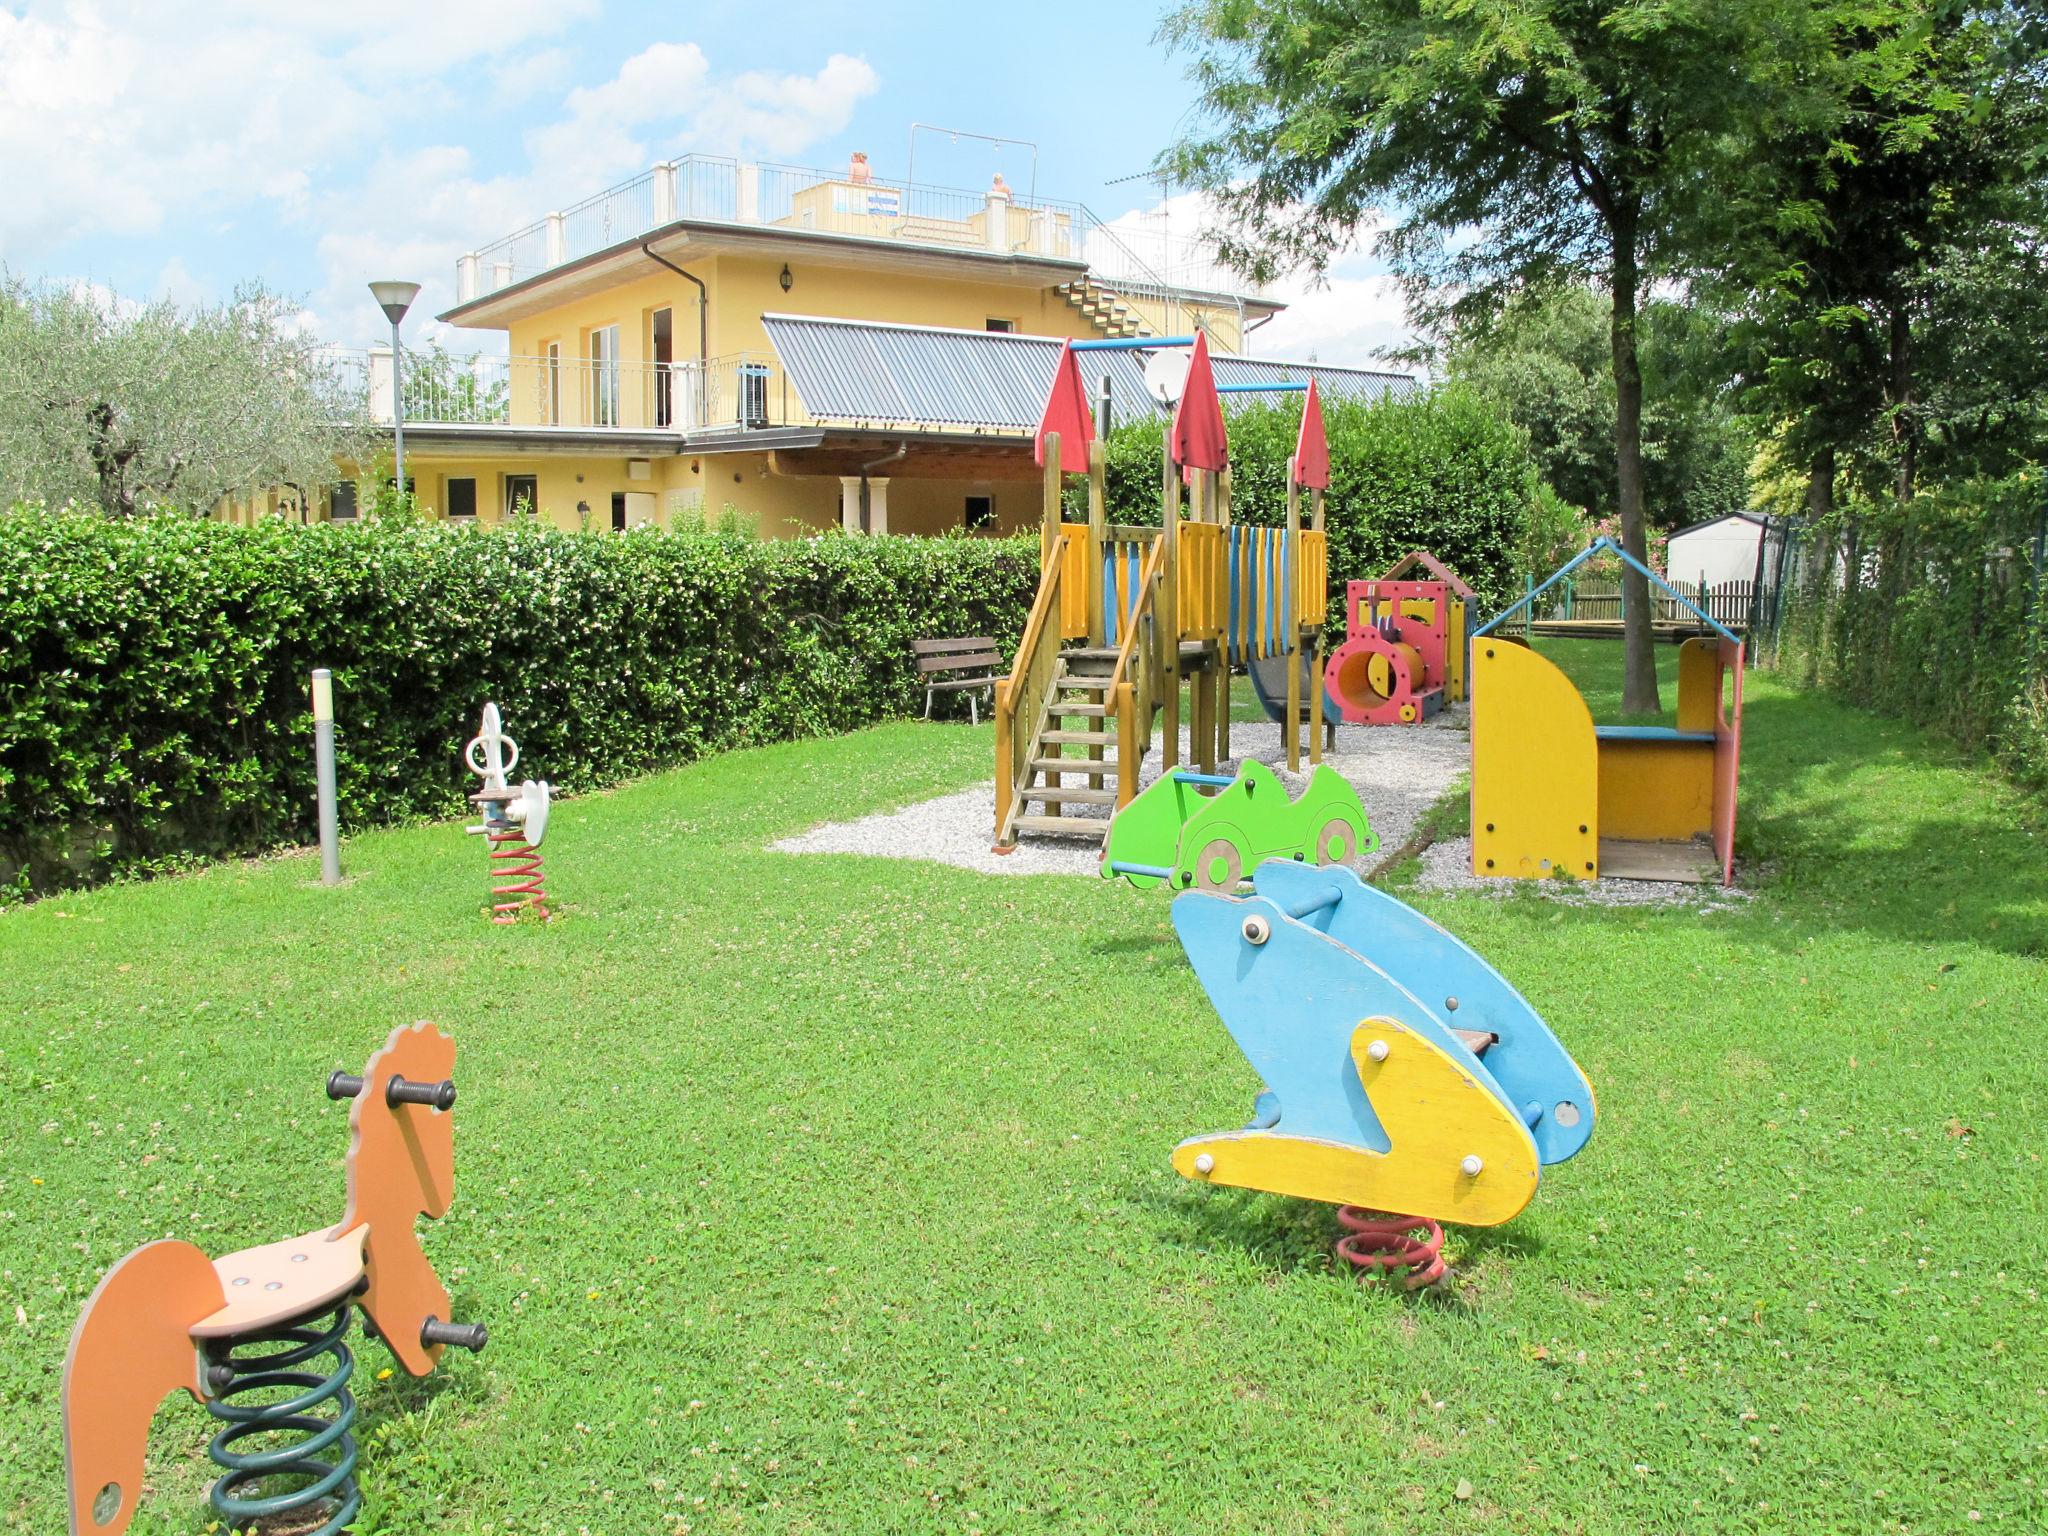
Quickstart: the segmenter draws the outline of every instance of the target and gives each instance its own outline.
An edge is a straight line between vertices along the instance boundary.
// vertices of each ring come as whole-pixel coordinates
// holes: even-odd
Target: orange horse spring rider
[[[182,1387],[223,1423],[208,1452],[224,1471],[211,1490],[212,1507],[232,1530],[266,1517],[294,1514],[323,1523],[293,1526],[311,1536],[341,1532],[360,1510],[349,1332],[356,1304],[403,1368],[417,1377],[432,1372],[447,1345],[481,1350],[487,1330],[450,1323],[451,1299],[417,1240],[415,1218],[447,1213],[453,1193],[454,1042],[428,1023],[395,1029],[359,1077],[336,1071],[326,1083],[330,1099],[352,1099],[344,1216],[337,1225],[210,1260],[199,1248],[177,1239],[147,1243],[110,1268],[88,1302],[71,1339],[63,1383],[63,1421],[72,1536],[121,1536],[137,1511],[150,1421],[162,1398]]]

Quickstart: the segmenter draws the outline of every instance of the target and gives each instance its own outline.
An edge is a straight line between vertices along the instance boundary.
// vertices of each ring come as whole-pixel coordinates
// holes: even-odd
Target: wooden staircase
[[[1115,806],[1120,803],[1119,784],[1125,766],[1121,758],[1107,755],[1117,744],[1111,695],[1118,650],[1077,645],[1060,649],[1054,673],[1043,699],[1025,762],[1029,781],[1016,797],[1020,806],[1039,805],[1038,813],[1020,809],[1011,822],[1011,830],[1100,840],[1107,834],[1107,815],[1066,815],[1066,806]],[[1070,756],[1065,749],[1076,746],[1086,749],[1082,756]],[[1068,728],[1072,720],[1083,722],[1083,729]],[[1140,764],[1132,763],[1129,771],[1135,775]]]

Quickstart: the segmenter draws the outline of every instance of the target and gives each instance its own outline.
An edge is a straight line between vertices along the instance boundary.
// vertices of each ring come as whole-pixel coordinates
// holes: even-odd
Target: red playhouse
[[[1460,583],[1431,559],[1442,580],[1393,579],[1417,563],[1413,555],[1381,579],[1347,582],[1347,640],[1331,655],[1323,676],[1327,694],[1343,722],[1355,724],[1416,724],[1436,714],[1445,703],[1462,696],[1465,594]]]

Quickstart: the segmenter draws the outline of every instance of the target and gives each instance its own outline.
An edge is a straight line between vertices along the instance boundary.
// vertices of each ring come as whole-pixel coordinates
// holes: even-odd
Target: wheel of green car
[[[1217,838],[1205,845],[1197,856],[1194,866],[1195,888],[1209,892],[1231,893],[1235,891],[1243,872],[1243,858],[1236,844],[1227,838]]]
[[[1360,850],[1360,839],[1351,823],[1342,817],[1331,817],[1321,829],[1315,843],[1317,864],[1325,865],[1342,863],[1356,856]]]

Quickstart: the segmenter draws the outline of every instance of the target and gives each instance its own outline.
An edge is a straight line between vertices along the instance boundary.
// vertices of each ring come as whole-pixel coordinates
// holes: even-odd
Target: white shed
[[[1667,580],[1686,591],[1695,590],[1703,581],[1711,587],[1730,582],[1747,582],[1754,579],[1758,545],[1766,525],[1764,519],[1744,512],[1682,527],[1670,536],[1667,548]]]

